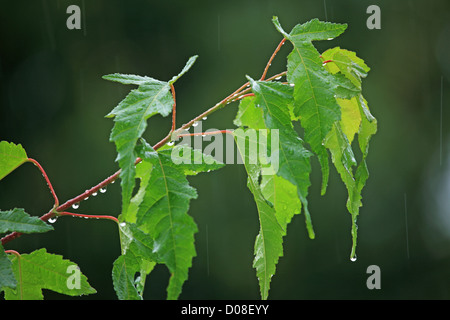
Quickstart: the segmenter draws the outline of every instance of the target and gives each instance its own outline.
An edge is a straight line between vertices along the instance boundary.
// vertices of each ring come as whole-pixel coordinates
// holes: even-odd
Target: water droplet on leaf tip
[[[75,203],[73,204],[72,205],[73,210],[74,209],[78,209],[79,207],[79,203]]]

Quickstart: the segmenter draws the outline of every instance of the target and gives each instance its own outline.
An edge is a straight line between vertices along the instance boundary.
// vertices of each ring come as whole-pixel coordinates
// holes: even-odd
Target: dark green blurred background
[[[103,117],[133,88],[101,80],[102,75],[116,72],[137,74],[167,80],[180,71],[189,57],[198,53],[199,58],[193,68],[176,83],[178,124],[184,123],[222,99],[246,81],[245,76],[259,77],[281,37],[270,20],[276,14],[285,30],[314,18],[348,24],[348,30],[335,40],[316,43],[320,51],[336,45],[356,52],[373,69],[363,83],[363,91],[380,129],[371,141],[368,163],[371,175],[363,192],[363,206],[360,211],[357,262],[349,261],[351,216],[346,211],[346,190],[333,168],[327,194],[320,197],[320,168],[314,159],[309,202],[316,233],[315,241],[307,237],[303,216],[296,216],[288,229],[283,257],[272,280],[270,299],[450,299],[450,160],[449,156],[450,4],[449,0],[371,1],[360,0],[160,1],[53,0],[23,1],[1,1],[0,18],[0,139],[22,144],[30,157],[37,159],[45,168],[62,202],[77,195],[117,170],[114,145],[108,141],[113,122]],[[259,299],[259,288],[252,264],[254,240],[259,228],[255,203],[246,185],[245,169],[238,165],[230,165],[216,172],[192,177],[189,182],[198,189],[199,198],[191,202],[190,213],[198,224],[199,231],[196,235],[197,254],[179,299]],[[43,247],[77,263],[99,293],[82,299],[115,299],[111,276],[112,263],[120,253],[117,226],[112,222],[63,217],[55,223],[55,231],[46,234],[24,236],[6,245],[6,249],[14,249],[24,253]],[[40,174],[31,164],[25,164],[0,182],[0,209],[19,207],[34,215],[42,215],[52,207],[52,199]],[[83,202],[77,212],[118,215],[121,206],[119,184],[109,185],[107,193]],[[164,299],[169,274],[165,266],[158,266],[148,279],[144,297],[148,299]],[[230,105],[203,122],[203,128],[231,128],[238,105]],[[158,117],[150,119],[146,139],[154,144],[168,133],[171,119]],[[68,30],[66,9],[72,3],[82,8],[82,30]],[[381,30],[368,30],[366,9],[372,3],[381,7]],[[381,268],[381,290],[368,290],[366,268],[374,264]],[[273,64],[269,75],[285,70],[285,58],[292,46],[285,44]],[[45,298],[66,298],[47,290]]]

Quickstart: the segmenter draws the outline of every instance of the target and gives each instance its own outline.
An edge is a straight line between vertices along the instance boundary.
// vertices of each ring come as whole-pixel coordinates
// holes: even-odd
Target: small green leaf
[[[0,141],[0,180],[13,171],[28,160],[27,154],[23,148],[20,144],[16,145],[16,144],[5,141]]]
[[[43,299],[42,289],[48,289],[63,294],[73,296],[77,296],[96,293],[96,290],[91,287],[87,281],[87,279],[79,270],[78,266],[72,262],[63,258],[59,255],[51,254],[47,253],[46,249],[40,249],[28,254],[23,254],[19,257],[13,256],[11,259],[15,276],[17,280],[17,286],[15,290],[9,288],[5,288],[5,300],[39,300]],[[74,277],[72,281],[71,277]]]
[[[33,217],[26,213],[22,208],[17,208],[7,211],[0,211],[0,233],[12,232],[29,233],[40,233],[49,231],[54,229],[52,226],[46,223],[37,217]]]
[[[140,270],[139,265],[139,259],[130,251],[125,254],[120,256],[114,261],[113,266],[112,275],[113,281],[113,285],[118,298],[121,300],[142,300],[142,297],[139,293],[135,285],[134,275]]]
[[[174,83],[190,69],[193,65],[198,57],[197,55],[190,57],[184,68],[182,70],[178,75],[173,77],[169,82],[169,84],[173,84]]]

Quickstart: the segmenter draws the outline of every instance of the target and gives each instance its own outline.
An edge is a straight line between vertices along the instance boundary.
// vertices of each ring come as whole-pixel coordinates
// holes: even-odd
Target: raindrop
[[[355,256],[350,258],[351,261],[354,262],[357,260],[356,254]]]
[[[98,195],[97,194],[99,193],[96,192],[92,193],[92,197],[93,195],[94,197]]]
[[[73,204],[72,205],[73,210],[74,209],[78,209],[79,207],[79,203],[75,203]]]
[[[279,76],[275,78],[275,80],[279,80],[283,77],[281,76]]]
[[[169,146],[173,146],[174,145],[174,141],[171,141],[166,144]]]
[[[203,120],[207,120],[207,116],[206,116],[201,119]]]
[[[57,218],[58,217],[54,217],[49,219],[48,218],[48,222],[52,224],[56,222]]]
[[[326,40],[333,40],[335,38],[329,38]]]
[[[288,84],[292,87],[294,87],[296,85],[293,83]]]
[[[111,184],[114,184],[115,182],[115,180],[111,181]]]
[[[205,137],[206,137],[206,134],[203,134],[200,136]]]
[[[125,224],[127,223],[124,222],[120,223],[121,228],[122,227],[125,227],[127,225]]]
[[[192,126],[194,127],[198,126],[198,122],[197,121],[193,123]]]
[[[104,193],[108,190],[106,189],[108,188],[104,187],[99,189],[100,193]]]

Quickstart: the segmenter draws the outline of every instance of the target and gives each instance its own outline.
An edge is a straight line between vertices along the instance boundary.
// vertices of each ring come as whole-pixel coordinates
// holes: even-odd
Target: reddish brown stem
[[[4,252],[8,254],[13,254],[17,257],[18,257],[19,259],[20,255],[17,251],[13,250],[5,250]]]
[[[79,214],[68,212],[60,212],[59,211],[58,216],[69,216],[85,218],[98,219],[106,219],[116,221],[114,222],[119,223],[118,219],[116,217],[107,215],[95,215]]]
[[[28,161],[34,164],[40,171],[46,181],[47,184],[54,199],[54,208],[58,207],[59,205],[59,201],[52,185],[45,171],[41,165],[40,166],[39,162],[31,158],[28,158],[27,162]]]
[[[322,64],[326,64],[332,62],[334,61],[332,60],[327,60],[322,62],[324,63]]]
[[[268,70],[271,65],[272,62],[274,58],[285,42],[286,40],[286,38],[283,38],[276,48],[268,62],[260,79],[260,81],[263,81],[265,78]]]
[[[176,128],[176,104],[175,89],[172,83],[170,83],[170,85],[172,93],[174,104],[173,103],[172,120],[172,126],[171,131],[173,132]]]

